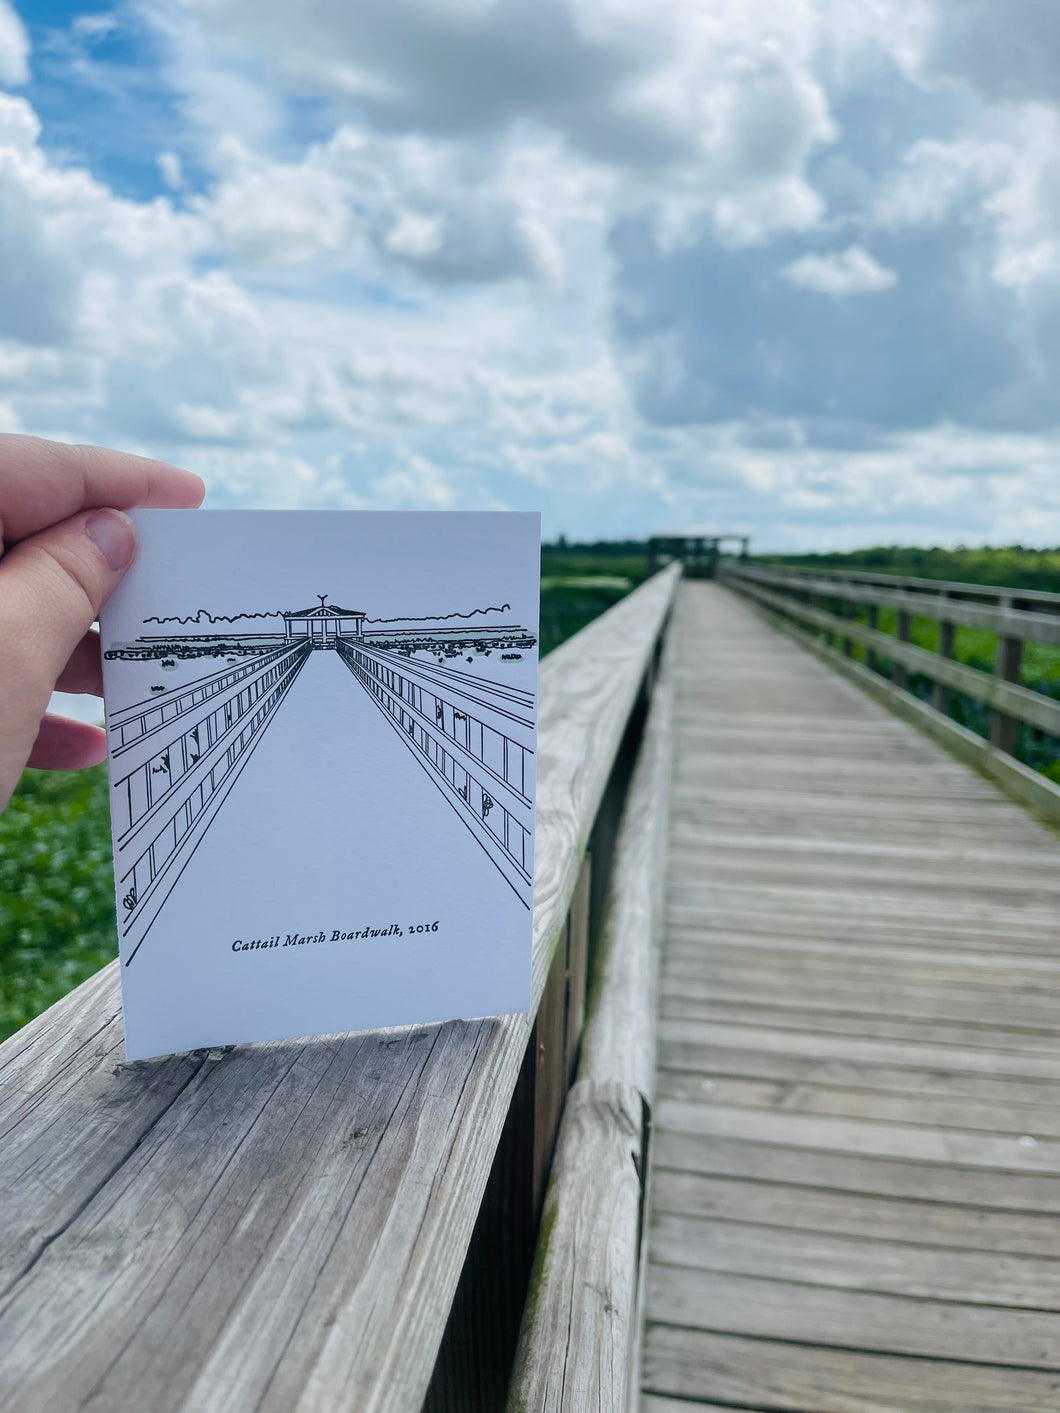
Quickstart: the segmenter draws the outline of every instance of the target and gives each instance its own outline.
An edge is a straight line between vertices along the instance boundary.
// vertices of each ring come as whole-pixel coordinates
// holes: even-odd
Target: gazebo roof
[[[327,605],[318,605],[303,610],[291,611],[286,611],[282,614],[285,619],[292,619],[338,617],[364,617],[364,611],[342,608],[336,605],[329,604]]]

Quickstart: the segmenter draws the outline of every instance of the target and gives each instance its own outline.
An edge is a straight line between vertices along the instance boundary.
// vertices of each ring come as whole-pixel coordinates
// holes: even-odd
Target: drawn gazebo
[[[328,595],[317,595],[321,602],[312,608],[284,612],[285,636],[289,640],[308,638],[313,646],[333,648],[340,636],[362,637],[365,615],[363,611],[346,609],[333,604],[324,603]]]

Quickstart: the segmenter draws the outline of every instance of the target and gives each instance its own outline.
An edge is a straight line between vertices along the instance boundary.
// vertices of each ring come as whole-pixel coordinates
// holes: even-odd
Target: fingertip
[[[119,510],[107,508],[98,511],[88,517],[84,526],[86,534],[103,556],[112,572],[119,573],[128,568],[136,554],[137,544],[137,530],[131,518]]]
[[[88,768],[101,764],[106,758],[106,734],[104,728],[48,713],[42,718],[37,737],[27,763],[30,768],[50,770],[74,770]]]

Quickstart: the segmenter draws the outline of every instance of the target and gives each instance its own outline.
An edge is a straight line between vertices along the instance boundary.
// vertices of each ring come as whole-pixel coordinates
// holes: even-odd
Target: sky
[[[752,533],[754,550],[819,550],[883,543],[1060,545],[1060,6],[1036,0],[306,0],[131,0],[116,5],[0,0],[0,429],[115,446],[169,459],[203,474],[216,508],[541,509],[546,538],[625,538],[687,527]]]

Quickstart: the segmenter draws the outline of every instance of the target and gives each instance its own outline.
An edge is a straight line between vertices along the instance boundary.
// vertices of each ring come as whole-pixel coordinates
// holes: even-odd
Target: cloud
[[[187,462],[208,476],[214,505],[543,507],[547,533],[642,533],[663,523],[721,523],[784,539],[983,534],[1018,522],[1005,497],[1022,498],[1021,538],[1060,534],[1056,478],[1060,349],[1060,121],[1047,19],[1019,20],[1042,54],[1025,55],[991,6],[947,0],[450,0],[309,0],[137,0],[118,16],[44,29],[30,99],[0,94],[0,422],[129,447]],[[125,113],[130,95],[152,94],[144,130]]]
[[[29,40],[21,20],[8,0],[0,0],[0,83],[12,86],[25,84],[29,78]]]
[[[928,54],[934,66],[967,79],[983,96],[992,101],[1060,101],[1060,8],[1039,0],[934,0]]]
[[[813,53],[830,33],[826,15],[798,0],[716,0],[710,6],[665,0],[650,8],[618,0],[517,0],[486,4],[462,0],[372,0],[354,6],[318,0],[309,23],[305,11],[274,0],[190,0],[170,24],[185,33],[184,49],[199,53],[208,34],[216,43],[253,53],[292,93],[324,95],[344,113],[347,125],[379,139],[415,138],[427,164],[457,150],[459,158],[447,162],[454,200],[446,224],[456,227],[461,206],[477,201],[473,229],[499,231],[504,224],[487,199],[518,149],[559,143],[567,160],[608,178],[609,192],[597,187],[606,209],[644,198],[656,203],[661,224],[673,234],[704,213],[732,245],[761,241],[780,229],[808,230],[821,220],[824,205],[807,178],[806,167],[817,148],[836,139],[826,92],[812,70]],[[456,278],[481,261],[506,268],[518,262],[518,220],[505,226],[507,244],[486,241],[479,252],[467,233],[439,252],[438,278]],[[430,220],[431,208],[409,208]],[[507,205],[521,206],[506,189]]]
[[[898,281],[898,273],[881,265],[861,246],[853,245],[842,251],[823,255],[808,253],[784,267],[781,274],[795,287],[828,295],[839,296],[878,293],[891,289]]]

